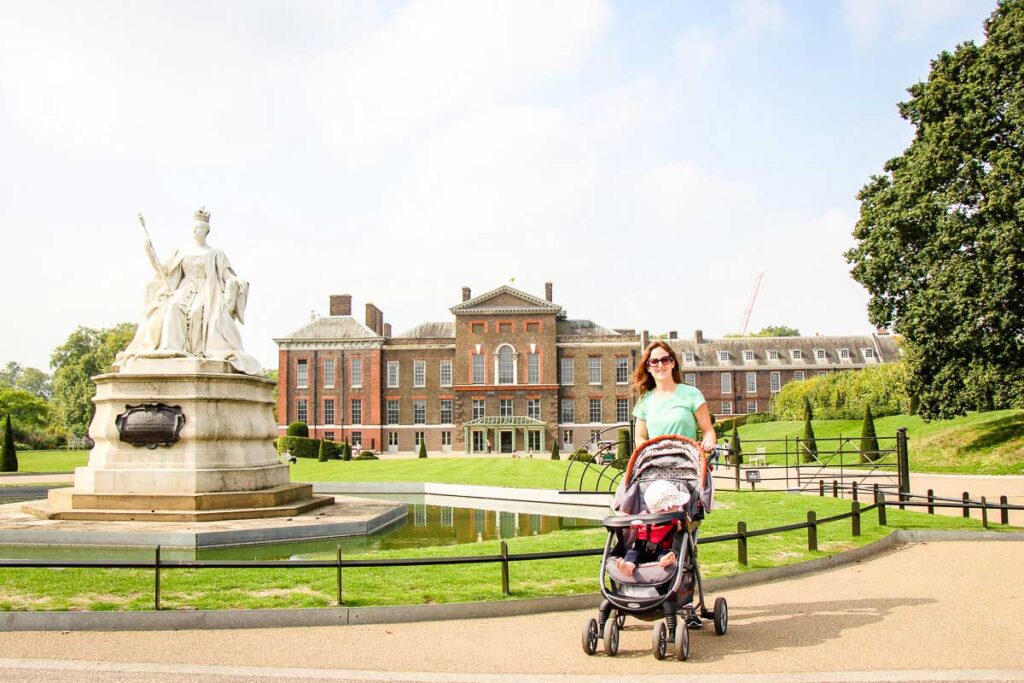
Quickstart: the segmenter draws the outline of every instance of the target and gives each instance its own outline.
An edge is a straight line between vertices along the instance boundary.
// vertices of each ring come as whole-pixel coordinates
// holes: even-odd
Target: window
[[[486,332],[486,322],[471,322],[471,332],[474,334],[481,334]]]
[[[781,389],[781,373],[777,371],[772,371],[774,372],[770,372],[770,389],[771,393],[778,393]]]
[[[498,350],[498,371],[497,375],[499,384],[511,384],[515,383],[515,370],[514,353],[512,347],[505,345]]]
[[[305,360],[297,360],[296,379],[296,388],[308,388],[308,362]]]
[[[754,352],[750,350],[743,350],[742,355],[744,362],[751,362],[755,360]]]
[[[485,375],[484,358],[482,354],[474,354],[472,357],[472,384],[485,384]]]
[[[629,362],[627,357],[616,357],[615,361],[616,383],[619,384],[627,384],[629,380]]]
[[[485,400],[481,399],[473,399],[472,404],[472,415],[473,419],[477,419],[485,416]]]
[[[870,348],[862,349],[862,354],[866,361],[871,361],[875,359],[874,349]]]
[[[720,389],[722,394],[732,394],[732,377],[731,373],[720,373]]]
[[[573,446],[573,430],[569,429],[565,430],[562,430],[563,449],[571,449]]]
[[[767,359],[773,361],[779,361],[779,354],[778,350],[771,349],[767,351]]]
[[[362,359],[356,358],[351,360],[350,376],[351,386],[357,388],[362,386]]]
[[[616,398],[616,422],[625,423],[629,421],[629,398]]]
[[[392,431],[387,433],[387,445],[390,447],[397,447],[399,444],[399,436],[398,432]]]
[[[540,404],[541,403],[539,399],[527,399],[527,416],[533,419],[540,420],[541,409]]]
[[[324,424],[331,425],[335,424],[335,403],[334,399],[324,399]]]
[[[528,450],[536,452],[541,450],[540,441],[540,436],[541,432],[538,430],[527,430],[527,446]]]
[[[564,423],[572,423],[575,421],[574,406],[574,400],[570,399],[563,399],[561,402],[561,406],[560,421]]]
[[[499,417],[512,417],[513,413],[513,399],[499,399]]]
[[[425,387],[426,383],[425,377],[426,369],[426,362],[421,360],[413,360],[413,386],[417,388]]]
[[[386,400],[386,419],[388,424],[398,424],[400,421],[400,415],[399,400]]]
[[[794,375],[793,379],[797,381],[801,381],[805,379],[805,375],[804,371],[794,371]]]
[[[818,370],[816,374],[820,377],[824,377],[828,375],[828,371],[824,370]]]
[[[850,353],[848,348],[841,348],[837,350],[838,356],[840,360],[850,360]]]
[[[750,394],[757,392],[757,372],[746,372],[746,393]]]
[[[591,423],[600,423],[602,420],[602,400],[593,398],[589,400],[589,418]]]
[[[441,360],[439,366],[440,386],[444,387],[448,387],[452,386],[452,361],[448,360]]]
[[[498,322],[498,334],[512,334],[513,330],[513,324],[510,322]]]
[[[733,415],[732,401],[723,401],[721,405],[721,415]]]
[[[600,430],[590,430],[590,441],[596,444],[596,443],[600,436]]]
[[[790,355],[792,360],[802,360],[803,356],[802,357],[802,352],[799,348],[790,350]]]
[[[440,399],[440,423],[445,424],[451,424],[453,421],[453,403],[452,399]]]
[[[361,399],[351,399],[351,424],[362,424],[362,403]]]
[[[331,441],[331,442],[335,441],[335,432],[333,431],[326,431],[324,434],[324,439],[327,441]]]
[[[472,452],[482,452],[485,450],[484,433],[479,431],[474,431],[471,438],[472,444]]]
[[[574,383],[574,360],[571,356],[566,358],[561,358],[560,362],[561,374],[561,384],[565,385]]]
[[[390,388],[395,388],[399,387],[399,361],[387,361],[386,382],[386,386]]]
[[[452,442],[451,437],[451,431],[441,431],[441,447],[450,447]]]
[[[324,375],[323,386],[326,388],[333,388],[335,384],[335,364],[333,359],[326,359],[324,362]]]
[[[426,424],[426,401],[422,399],[413,400],[413,424]]]
[[[696,377],[695,373],[684,373],[684,383],[695,386],[696,384]]]
[[[530,384],[536,384],[540,383],[540,357],[539,353],[530,353],[528,356],[528,375],[527,382]]]
[[[695,361],[695,355],[691,352],[683,352],[682,357],[683,355],[683,362],[687,364],[693,364]]]
[[[718,351],[718,362],[727,362],[731,359],[728,351]]]
[[[757,400],[748,400],[746,403],[746,411],[749,415],[757,412]]]
[[[539,333],[540,329],[540,325],[539,322],[525,322],[525,331],[528,333]]]
[[[601,385],[601,358],[598,356],[588,357],[588,383],[592,385]]]
[[[307,422],[308,418],[307,407],[307,399],[298,399],[296,405],[296,420],[303,422]]]
[[[827,360],[827,355],[825,349],[814,349],[815,360],[822,361]]]
[[[414,444],[417,448],[425,442],[425,433],[422,431],[414,431]]]
[[[351,433],[351,444],[354,449],[358,450],[362,448],[362,437],[360,431],[355,431]]]

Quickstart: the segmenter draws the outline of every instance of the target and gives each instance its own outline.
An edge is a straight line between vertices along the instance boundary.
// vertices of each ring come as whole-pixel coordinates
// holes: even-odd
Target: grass
[[[940,472],[974,474],[1024,474],[1024,410],[1013,409],[972,414],[949,420],[926,422],[914,414],[875,418],[876,433],[880,436],[895,436],[898,427],[907,427],[911,470],[921,472]],[[777,421],[740,426],[739,432],[745,453],[749,455],[759,445],[764,445],[768,451],[783,451],[785,443],[757,444],[758,440],[792,439],[803,434],[804,421]],[[813,420],[815,438],[853,437],[847,448],[856,449],[862,425],[862,420]],[[785,456],[780,453],[766,458],[770,464],[784,464]],[[894,439],[880,440],[880,448],[894,448]],[[846,463],[855,461],[857,454],[851,453],[843,458]]]
[[[88,459],[88,450],[49,450],[47,451],[19,451],[17,455],[19,467],[18,473],[61,473],[72,472],[75,467],[86,466]]]
[[[372,568],[349,568],[344,571],[344,605],[353,606],[420,604],[515,599],[597,592],[599,557],[513,562],[510,568],[511,596],[502,595],[500,564]],[[162,606],[170,609],[195,609],[326,607],[336,605],[336,576],[333,569],[181,569],[161,572]],[[153,572],[144,570],[0,569],[0,610],[143,610],[153,608]],[[701,546],[701,565],[706,576],[721,576],[790,564],[850,549],[883,537],[894,528],[979,529],[980,521],[889,509],[887,527],[878,526],[876,512],[862,516],[862,537],[852,537],[849,520],[819,526],[819,551],[808,552],[805,531],[788,532],[749,539],[749,565],[737,564],[735,542],[707,544]],[[850,502],[837,499],[774,493],[720,492],[717,501],[719,506],[702,525],[702,537],[733,532],[738,521],[747,520],[750,531],[805,520],[808,509],[816,511],[818,518],[849,511]],[[507,540],[511,554],[604,547],[605,530],[597,528],[564,531],[532,537],[520,537]],[[487,541],[453,546],[396,550],[346,556],[350,559],[498,555],[499,541]]]

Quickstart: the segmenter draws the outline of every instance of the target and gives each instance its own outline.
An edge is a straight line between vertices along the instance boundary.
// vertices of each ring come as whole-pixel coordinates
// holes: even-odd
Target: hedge
[[[290,451],[292,455],[301,458],[318,458],[321,441],[316,439],[294,436],[283,436],[278,438],[278,452],[282,453],[286,450]],[[339,445],[332,441],[323,440],[328,459],[339,459],[341,451]]]
[[[899,414],[908,414],[912,412],[912,403],[907,387],[909,375],[905,362],[897,362],[855,371],[833,372],[825,376],[817,376],[804,380],[787,383],[775,397],[773,403],[775,418],[782,420],[802,420],[804,416],[804,398],[808,398],[816,419],[859,419],[863,417],[866,406],[870,405],[875,417]]]

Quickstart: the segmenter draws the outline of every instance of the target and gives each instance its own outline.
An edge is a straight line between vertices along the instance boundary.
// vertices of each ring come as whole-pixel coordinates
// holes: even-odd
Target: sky
[[[642,2],[429,0],[408,2],[270,1],[0,0],[0,285],[4,305],[0,360],[48,370],[50,354],[77,326],[102,327],[141,319],[145,285],[152,276],[136,214],[143,213],[160,258],[189,243],[192,212],[203,205],[212,213],[209,243],[225,251],[237,273],[251,284],[243,343],[267,368],[277,367],[276,339],[327,313],[330,294],[350,294],[359,320],[368,301],[381,308],[396,334],[425,321],[449,320],[465,285],[478,295],[507,283],[542,298],[546,281],[569,316],[611,327],[717,337],[740,329],[757,275],[764,273],[748,328],[782,324],[809,334],[868,334],[867,292],[851,278],[842,252],[852,246],[859,188],[911,142],[913,130],[896,112],[908,86],[927,77],[930,59],[966,40],[980,41],[995,0],[766,0]]]

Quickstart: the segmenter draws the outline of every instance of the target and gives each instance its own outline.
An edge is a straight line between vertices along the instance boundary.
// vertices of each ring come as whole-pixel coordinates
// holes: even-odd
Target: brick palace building
[[[642,331],[606,328],[587,319],[570,319],[554,300],[550,282],[543,299],[506,285],[475,297],[464,287],[461,302],[451,308],[454,321],[424,323],[395,336],[379,308],[367,302],[363,323],[353,318],[351,295],[331,295],[329,315],[319,317],[287,336],[275,340],[279,348],[279,432],[296,419],[308,423],[311,437],[350,442],[364,448],[387,452],[414,451],[423,439],[429,451],[503,452],[548,452],[554,438],[563,452],[587,443],[596,433],[612,430],[601,438],[617,439],[613,427],[628,425],[633,406],[630,378],[649,336]],[[670,332],[668,338],[680,357],[684,381],[698,386],[716,417],[768,410],[771,398],[787,382],[837,370],[855,369],[896,360],[900,355],[892,336],[880,334],[862,336],[704,339],[699,330],[687,341]]]

